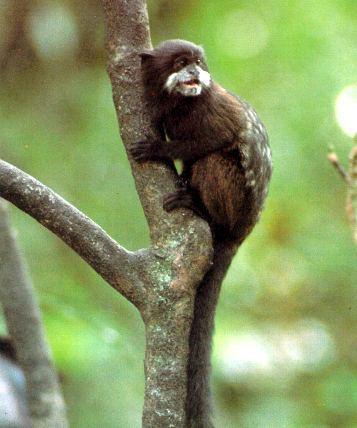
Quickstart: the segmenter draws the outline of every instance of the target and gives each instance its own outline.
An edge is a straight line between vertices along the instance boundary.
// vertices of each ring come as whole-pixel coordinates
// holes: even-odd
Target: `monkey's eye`
[[[177,64],[180,66],[185,67],[188,63],[188,62],[186,58],[181,58],[183,59],[178,60]]]
[[[196,59],[196,64],[199,65],[201,64],[201,59],[199,58]]]

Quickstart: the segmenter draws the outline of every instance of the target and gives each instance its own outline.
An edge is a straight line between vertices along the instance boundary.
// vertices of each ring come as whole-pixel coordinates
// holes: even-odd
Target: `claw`
[[[156,143],[151,141],[140,141],[135,143],[133,143],[130,148],[129,146],[129,151],[134,160],[138,161],[142,161],[149,160],[154,158],[155,149],[156,147]]]
[[[191,208],[193,204],[193,199],[191,194],[185,189],[180,189],[175,192],[171,193],[170,193],[164,196],[163,203],[163,208],[168,212],[178,208]]]

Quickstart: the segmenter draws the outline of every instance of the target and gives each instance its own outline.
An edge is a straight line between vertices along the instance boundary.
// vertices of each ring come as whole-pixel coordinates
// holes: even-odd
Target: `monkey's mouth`
[[[175,92],[180,94],[183,96],[189,96],[187,97],[197,96],[201,94],[203,89],[203,87],[202,83],[198,77],[187,76],[186,78],[181,80],[176,83],[175,88]]]
[[[196,88],[201,86],[199,79],[191,79],[189,80],[188,80],[181,82],[181,85],[185,86],[189,88]]]

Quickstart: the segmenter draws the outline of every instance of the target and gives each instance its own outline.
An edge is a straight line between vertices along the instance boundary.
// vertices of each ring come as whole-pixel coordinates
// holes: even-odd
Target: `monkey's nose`
[[[199,74],[198,71],[194,65],[187,67],[187,71],[189,75],[195,78],[198,78]]]

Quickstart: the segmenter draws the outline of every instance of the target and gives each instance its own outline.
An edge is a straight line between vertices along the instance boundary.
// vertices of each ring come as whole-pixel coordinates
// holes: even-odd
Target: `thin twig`
[[[337,171],[346,183],[349,184],[349,175],[346,171],[343,166],[340,162],[336,153],[334,152],[330,152],[327,156],[327,158],[330,162],[336,169]]]
[[[349,182],[347,200],[347,207],[346,207],[351,226],[353,233],[354,242],[357,244],[357,145],[352,148],[349,157],[349,170],[348,174],[349,176]]]
[[[351,226],[354,241],[357,245],[357,145],[355,145],[352,149],[349,155],[349,168],[347,172],[343,166],[340,162],[336,153],[332,151],[329,153],[327,157],[330,162],[336,169],[347,185],[347,195],[346,210],[349,222]],[[356,136],[354,139],[355,144],[356,144],[357,138]]]

